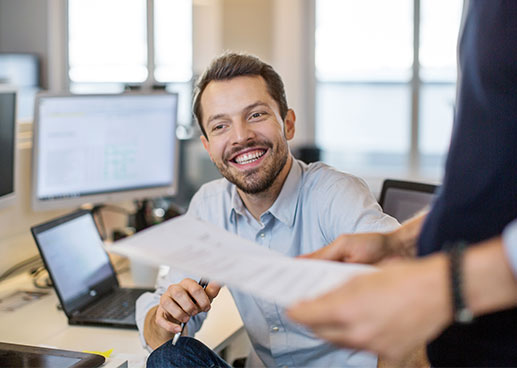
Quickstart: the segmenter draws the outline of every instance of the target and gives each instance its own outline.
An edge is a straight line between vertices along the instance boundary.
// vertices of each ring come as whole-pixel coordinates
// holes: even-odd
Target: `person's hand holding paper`
[[[328,291],[356,275],[374,270],[372,266],[346,264],[317,260],[294,259],[260,246],[211,224],[205,223],[196,219],[182,216],[145,230],[110,246],[109,250],[123,255],[137,257],[142,261],[157,265],[167,264],[174,269],[224,284],[286,307],[298,301],[315,297]],[[177,313],[178,318],[186,317],[182,314]],[[171,332],[177,330],[172,327]]]

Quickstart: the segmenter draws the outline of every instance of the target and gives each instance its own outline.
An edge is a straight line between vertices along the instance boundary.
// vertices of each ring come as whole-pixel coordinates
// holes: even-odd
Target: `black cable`
[[[53,285],[50,279],[47,271],[45,267],[39,267],[39,268],[33,271],[32,274],[32,282],[35,287],[39,289],[48,289],[53,287]],[[43,281],[39,280],[43,279]]]

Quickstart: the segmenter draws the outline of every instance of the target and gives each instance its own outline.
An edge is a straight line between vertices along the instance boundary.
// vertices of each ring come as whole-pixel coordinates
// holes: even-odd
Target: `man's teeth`
[[[257,160],[262,156],[264,155],[265,151],[253,151],[255,152],[251,152],[243,154],[234,159],[239,164],[247,164],[253,162]]]

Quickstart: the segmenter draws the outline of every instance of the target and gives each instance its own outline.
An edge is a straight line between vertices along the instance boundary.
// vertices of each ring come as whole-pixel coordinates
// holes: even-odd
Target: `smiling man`
[[[307,165],[293,158],[288,145],[295,132],[295,112],[288,108],[281,77],[269,66],[253,56],[229,53],[215,59],[198,81],[194,103],[194,113],[203,133],[201,140],[211,159],[224,177],[204,185],[194,196],[189,207],[188,214],[215,224],[244,238],[252,240],[263,246],[293,257],[316,250],[331,242],[342,233],[386,231],[396,228],[398,224],[394,219],[384,214],[364,182],[356,177],[339,172],[321,163]],[[137,302],[137,321],[143,344],[154,351],[148,359],[148,367],[228,367],[227,363],[191,336],[200,328],[212,301],[218,294],[220,286],[211,282],[204,290],[195,280],[170,272],[167,278],[160,280],[156,293],[145,293]],[[338,367],[363,366],[376,366],[376,357],[365,352],[338,349],[318,339],[309,331],[288,321],[282,308],[236,290],[231,290],[253,347],[247,366]],[[186,323],[185,334],[174,347],[169,341],[175,333],[181,331],[180,322]]]

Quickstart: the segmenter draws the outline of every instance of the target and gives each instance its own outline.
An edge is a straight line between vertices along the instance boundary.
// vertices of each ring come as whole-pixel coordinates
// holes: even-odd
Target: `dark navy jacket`
[[[447,242],[462,240],[474,243],[498,235],[509,222],[517,217],[517,0],[471,0],[459,45],[460,74],[455,121],[444,181],[441,190],[425,223],[419,240],[418,251],[421,256],[440,251]],[[517,309],[477,318],[474,323],[466,326],[453,325],[428,346],[428,353],[432,366],[517,366]]]

